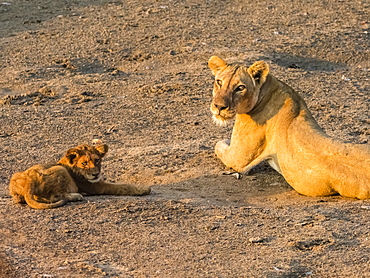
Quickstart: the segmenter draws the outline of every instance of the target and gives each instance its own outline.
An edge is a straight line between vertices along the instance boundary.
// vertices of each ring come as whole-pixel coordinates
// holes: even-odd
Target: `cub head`
[[[228,65],[224,60],[216,56],[212,56],[207,64],[215,77],[215,80],[213,90],[213,97],[210,109],[213,115],[215,122],[222,125],[228,120],[234,118],[236,114],[245,114],[252,110],[256,104],[259,98],[260,88],[264,83],[269,72],[269,68],[267,64],[261,61],[255,62],[252,66],[248,67],[240,64],[232,64]]]
[[[69,149],[64,156],[60,159],[59,163],[68,166],[74,174],[81,178],[83,178],[89,182],[94,183],[100,181],[101,177],[101,163],[102,159],[108,151],[108,146],[103,144],[96,146],[82,145]]]

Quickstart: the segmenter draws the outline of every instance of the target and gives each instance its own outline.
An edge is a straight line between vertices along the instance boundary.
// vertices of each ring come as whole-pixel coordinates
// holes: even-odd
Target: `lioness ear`
[[[227,67],[227,63],[223,60],[220,58],[216,56],[213,56],[209,59],[208,64],[208,65],[211,70],[213,75],[215,75],[221,70]]]
[[[261,85],[264,83],[269,72],[269,68],[268,64],[262,61],[258,61],[248,68],[248,73],[256,83]]]
[[[101,157],[102,157],[106,154],[108,150],[108,146],[105,144],[100,144],[102,145],[98,145],[94,148],[100,153]]]

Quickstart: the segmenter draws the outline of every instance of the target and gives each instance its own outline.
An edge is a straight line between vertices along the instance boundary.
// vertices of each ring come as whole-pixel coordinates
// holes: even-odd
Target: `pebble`
[[[263,238],[257,237],[252,237],[254,238],[249,238],[249,242],[254,243],[260,243],[264,241]]]

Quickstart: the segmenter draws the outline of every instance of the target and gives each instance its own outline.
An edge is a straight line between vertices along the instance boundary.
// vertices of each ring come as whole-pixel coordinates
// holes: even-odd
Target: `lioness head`
[[[61,164],[68,166],[72,171],[76,175],[85,179],[89,182],[93,183],[98,182],[101,178],[101,160],[108,151],[108,146],[106,145],[91,146],[87,145],[80,145],[76,147],[69,149],[59,162]]]
[[[223,125],[228,120],[234,118],[236,114],[245,114],[252,110],[258,101],[260,89],[263,84],[264,83],[269,72],[269,68],[267,64],[261,61],[255,62],[252,66],[248,67],[240,64],[232,64],[228,65],[224,60],[216,56],[212,56],[207,64],[215,77],[213,92],[213,99],[211,105],[211,112],[216,123]]]

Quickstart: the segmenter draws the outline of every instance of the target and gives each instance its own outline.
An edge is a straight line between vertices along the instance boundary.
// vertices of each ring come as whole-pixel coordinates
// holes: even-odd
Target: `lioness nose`
[[[224,110],[228,108],[228,106],[218,105],[220,104],[214,104],[214,105],[219,111]]]

